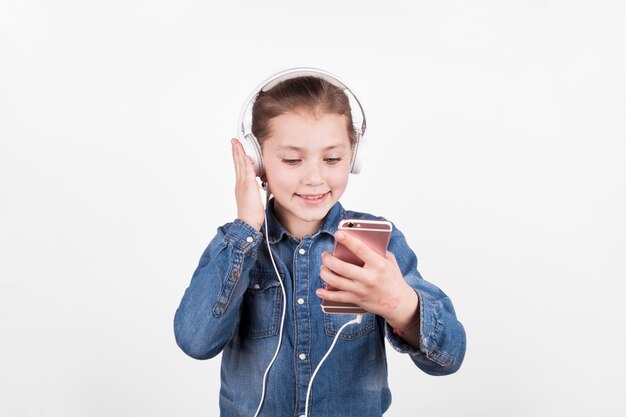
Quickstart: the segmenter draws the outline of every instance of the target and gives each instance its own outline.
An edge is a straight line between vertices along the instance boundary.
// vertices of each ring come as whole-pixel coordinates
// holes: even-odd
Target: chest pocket
[[[339,337],[340,339],[349,340],[354,340],[368,333],[376,328],[376,316],[371,313],[365,313],[360,323],[351,324],[342,331]],[[325,328],[325,332],[327,336],[334,337],[343,325],[355,318],[355,314],[324,314]]]
[[[249,286],[245,292],[242,306],[241,327],[246,334],[253,338],[260,338],[278,335],[282,306],[282,293],[280,284],[274,271],[251,271]]]

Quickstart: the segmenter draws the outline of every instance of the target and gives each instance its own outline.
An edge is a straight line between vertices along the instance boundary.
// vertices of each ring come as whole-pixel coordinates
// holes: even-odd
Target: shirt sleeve
[[[187,355],[197,359],[209,359],[219,354],[235,332],[239,323],[240,311],[243,295],[248,285],[249,273],[255,260],[259,244],[263,240],[261,233],[243,221],[238,219],[219,228],[216,235],[203,253],[174,317],[174,331],[177,344]]]
[[[445,375],[453,373],[459,369],[464,358],[466,346],[466,337],[464,327],[457,318],[452,302],[444,292],[431,283],[423,279],[417,269],[417,258],[408,245],[403,234],[394,227],[388,250],[393,253],[406,281],[416,292],[419,298],[420,320],[420,344],[419,348],[408,345],[404,340],[394,333],[389,325],[385,323],[385,334],[392,347],[399,352],[408,354],[416,365],[425,372],[432,375]]]

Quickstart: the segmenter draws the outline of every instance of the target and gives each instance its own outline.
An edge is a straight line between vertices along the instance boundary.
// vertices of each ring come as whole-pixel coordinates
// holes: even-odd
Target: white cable
[[[270,363],[266,369],[263,377],[262,394],[257,410],[254,417],[258,416],[262,407],[264,400],[268,373],[278,355],[281,346],[286,309],[286,292],[277,267],[273,257],[269,242],[267,214],[264,210],[265,222],[265,232],[266,242],[271,260],[279,282],[280,284],[283,298],[281,322],[280,326],[279,339],[277,347],[273,357]],[[269,191],[267,191],[266,204],[269,199]]]
[[[346,323],[340,328],[335,337],[329,349],[320,362],[313,373],[307,389],[307,392],[305,406],[305,412],[304,417],[308,417],[309,404],[310,394],[313,382],[314,379],[321,366],[330,354],[334,347],[337,341],[339,336],[344,329],[351,324],[359,324],[362,320],[363,314],[357,314],[356,318]]]
[[[264,210],[265,222],[265,231],[266,243],[273,266],[280,284],[283,298],[281,322],[279,333],[279,339],[277,347],[273,357],[265,371],[263,376],[262,395],[254,417],[258,417],[264,401],[268,373],[276,359],[280,349],[282,341],[284,323],[286,312],[286,292],[273,256],[269,241],[267,214]],[[337,333],[330,347],[316,368],[312,376],[308,386],[305,407],[305,413],[304,417],[308,417],[308,413],[310,394],[314,379],[321,366],[330,354],[334,347],[340,335],[345,328],[351,324],[356,324],[361,323],[363,314],[357,314],[356,318],[344,324]],[[266,205],[270,197],[269,189],[266,192]]]

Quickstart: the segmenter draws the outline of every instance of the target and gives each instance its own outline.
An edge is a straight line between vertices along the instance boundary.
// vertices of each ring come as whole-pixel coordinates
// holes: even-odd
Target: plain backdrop
[[[626,416],[624,348],[626,337],[623,296],[626,273],[626,127],[625,3],[620,1],[313,1],[0,1],[0,415],[9,417],[218,416],[219,358],[200,362],[186,356],[175,344],[172,319],[201,254],[219,226],[236,218],[230,141],[242,103],[261,80],[287,67],[310,66],[326,69],[346,81],[363,103],[368,119],[368,144],[362,175],[353,176],[342,202],[346,208],[382,215],[397,223],[418,256],[420,273],[450,295],[468,336],[466,360],[458,374],[434,378],[419,371],[408,358],[388,348],[390,384],[395,399],[385,416]]]

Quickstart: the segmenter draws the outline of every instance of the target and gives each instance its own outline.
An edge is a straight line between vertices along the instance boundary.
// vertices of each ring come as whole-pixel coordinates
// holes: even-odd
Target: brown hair
[[[350,103],[348,97],[340,88],[321,78],[310,76],[303,76],[283,81],[267,91],[261,91],[257,96],[252,109],[252,132],[262,147],[263,142],[271,133],[270,120],[278,116],[290,112],[301,110],[309,111],[314,114],[320,113],[325,114],[336,114],[345,116],[347,129],[350,142],[353,148],[357,140],[353,125]]]

